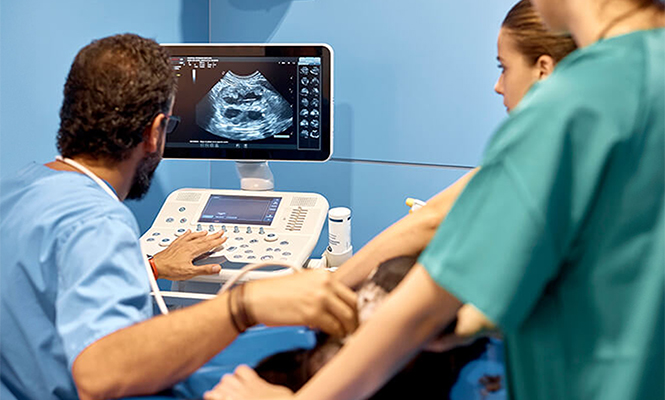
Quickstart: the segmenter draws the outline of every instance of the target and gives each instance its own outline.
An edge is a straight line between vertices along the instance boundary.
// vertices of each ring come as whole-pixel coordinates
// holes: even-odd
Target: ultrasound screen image
[[[181,119],[177,129],[167,135],[165,146],[165,158],[192,158],[252,160],[323,160],[329,157],[331,147],[330,76],[323,68],[329,68],[329,58],[320,56],[318,46],[274,47],[263,49],[256,46],[204,46],[172,45],[170,59],[178,80],[177,91],[172,113]],[[297,53],[310,52],[311,56]],[[275,56],[265,53],[274,52]]]
[[[260,72],[256,71],[250,75],[238,75],[229,70],[210,90],[196,106],[196,123],[204,130],[217,136],[237,141],[250,141],[268,138],[284,131],[293,126],[293,108]]]

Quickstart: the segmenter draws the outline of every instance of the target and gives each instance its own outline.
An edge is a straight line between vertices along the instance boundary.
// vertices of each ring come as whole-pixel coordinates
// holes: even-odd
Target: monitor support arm
[[[236,161],[236,167],[241,183],[241,190],[262,191],[274,190],[274,178],[267,161]]]

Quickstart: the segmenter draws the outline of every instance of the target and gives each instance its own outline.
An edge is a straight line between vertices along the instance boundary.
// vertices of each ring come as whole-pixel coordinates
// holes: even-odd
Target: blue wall
[[[353,211],[353,244],[356,249],[406,213],[404,200],[408,195],[426,199],[447,186],[479,162],[484,145],[505,112],[492,87],[498,76],[496,65],[496,38],[501,21],[514,0],[496,0],[479,2],[430,0],[424,1],[342,0],[287,1],[265,0],[212,0],[210,10],[211,42],[324,42],[332,45],[335,55],[335,136],[334,161],[305,167],[295,163],[272,163],[277,188],[283,190],[318,191],[328,198],[331,206],[350,206]],[[237,180],[229,163],[212,163],[211,182],[214,187],[237,187]],[[407,165],[403,163],[426,163],[427,167]],[[323,248],[324,237],[317,251]]]
[[[0,175],[11,174],[30,161],[47,162],[53,159],[62,87],[70,64],[77,51],[92,39],[120,32],[133,32],[165,42],[327,42],[335,49],[335,150],[333,161],[323,164],[272,163],[277,190],[317,191],[325,195],[333,206],[350,206],[354,213],[353,227],[354,247],[358,248],[408,210],[402,203],[407,196],[429,198],[478,163],[485,142],[504,114],[500,98],[491,91],[498,74],[494,61],[496,36],[500,22],[514,0],[476,2],[429,0],[416,2],[376,0],[135,0],[94,1],[0,0]],[[168,193],[182,187],[238,188],[238,181],[232,162],[194,162],[167,160],[160,165],[153,186],[145,200],[129,203],[144,230],[148,228]]]

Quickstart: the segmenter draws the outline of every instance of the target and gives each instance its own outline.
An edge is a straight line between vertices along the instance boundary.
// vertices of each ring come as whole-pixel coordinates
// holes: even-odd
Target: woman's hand
[[[276,278],[249,282],[245,289],[245,300],[249,311],[255,320],[268,326],[285,325],[304,325],[322,330],[332,335],[342,337],[354,332],[358,325],[357,310],[357,297],[355,293],[339,281],[330,273],[324,270],[313,270]]]
[[[259,400],[282,400],[291,399],[295,396],[288,388],[270,384],[258,376],[255,371],[244,365],[237,367],[233,374],[226,374],[214,388],[204,394],[204,400],[242,400],[246,399]]]
[[[159,277],[171,280],[186,280],[199,275],[208,275],[218,273],[221,268],[218,264],[195,265],[191,262],[196,258],[222,245],[228,239],[223,236],[223,230],[217,233],[209,234],[205,231],[195,232],[188,231],[176,239],[164,250],[156,254],[153,258],[154,262],[159,274]]]

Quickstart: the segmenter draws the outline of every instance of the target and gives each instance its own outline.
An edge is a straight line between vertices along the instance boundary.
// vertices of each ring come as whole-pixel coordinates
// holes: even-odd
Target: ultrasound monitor
[[[180,118],[180,123],[175,131],[167,135],[164,157],[182,159],[217,159],[243,161],[281,160],[292,161],[325,161],[330,158],[333,146],[332,123],[332,51],[328,45],[210,44],[170,44],[164,46],[170,54],[172,66],[176,72],[178,89],[172,114]]]

